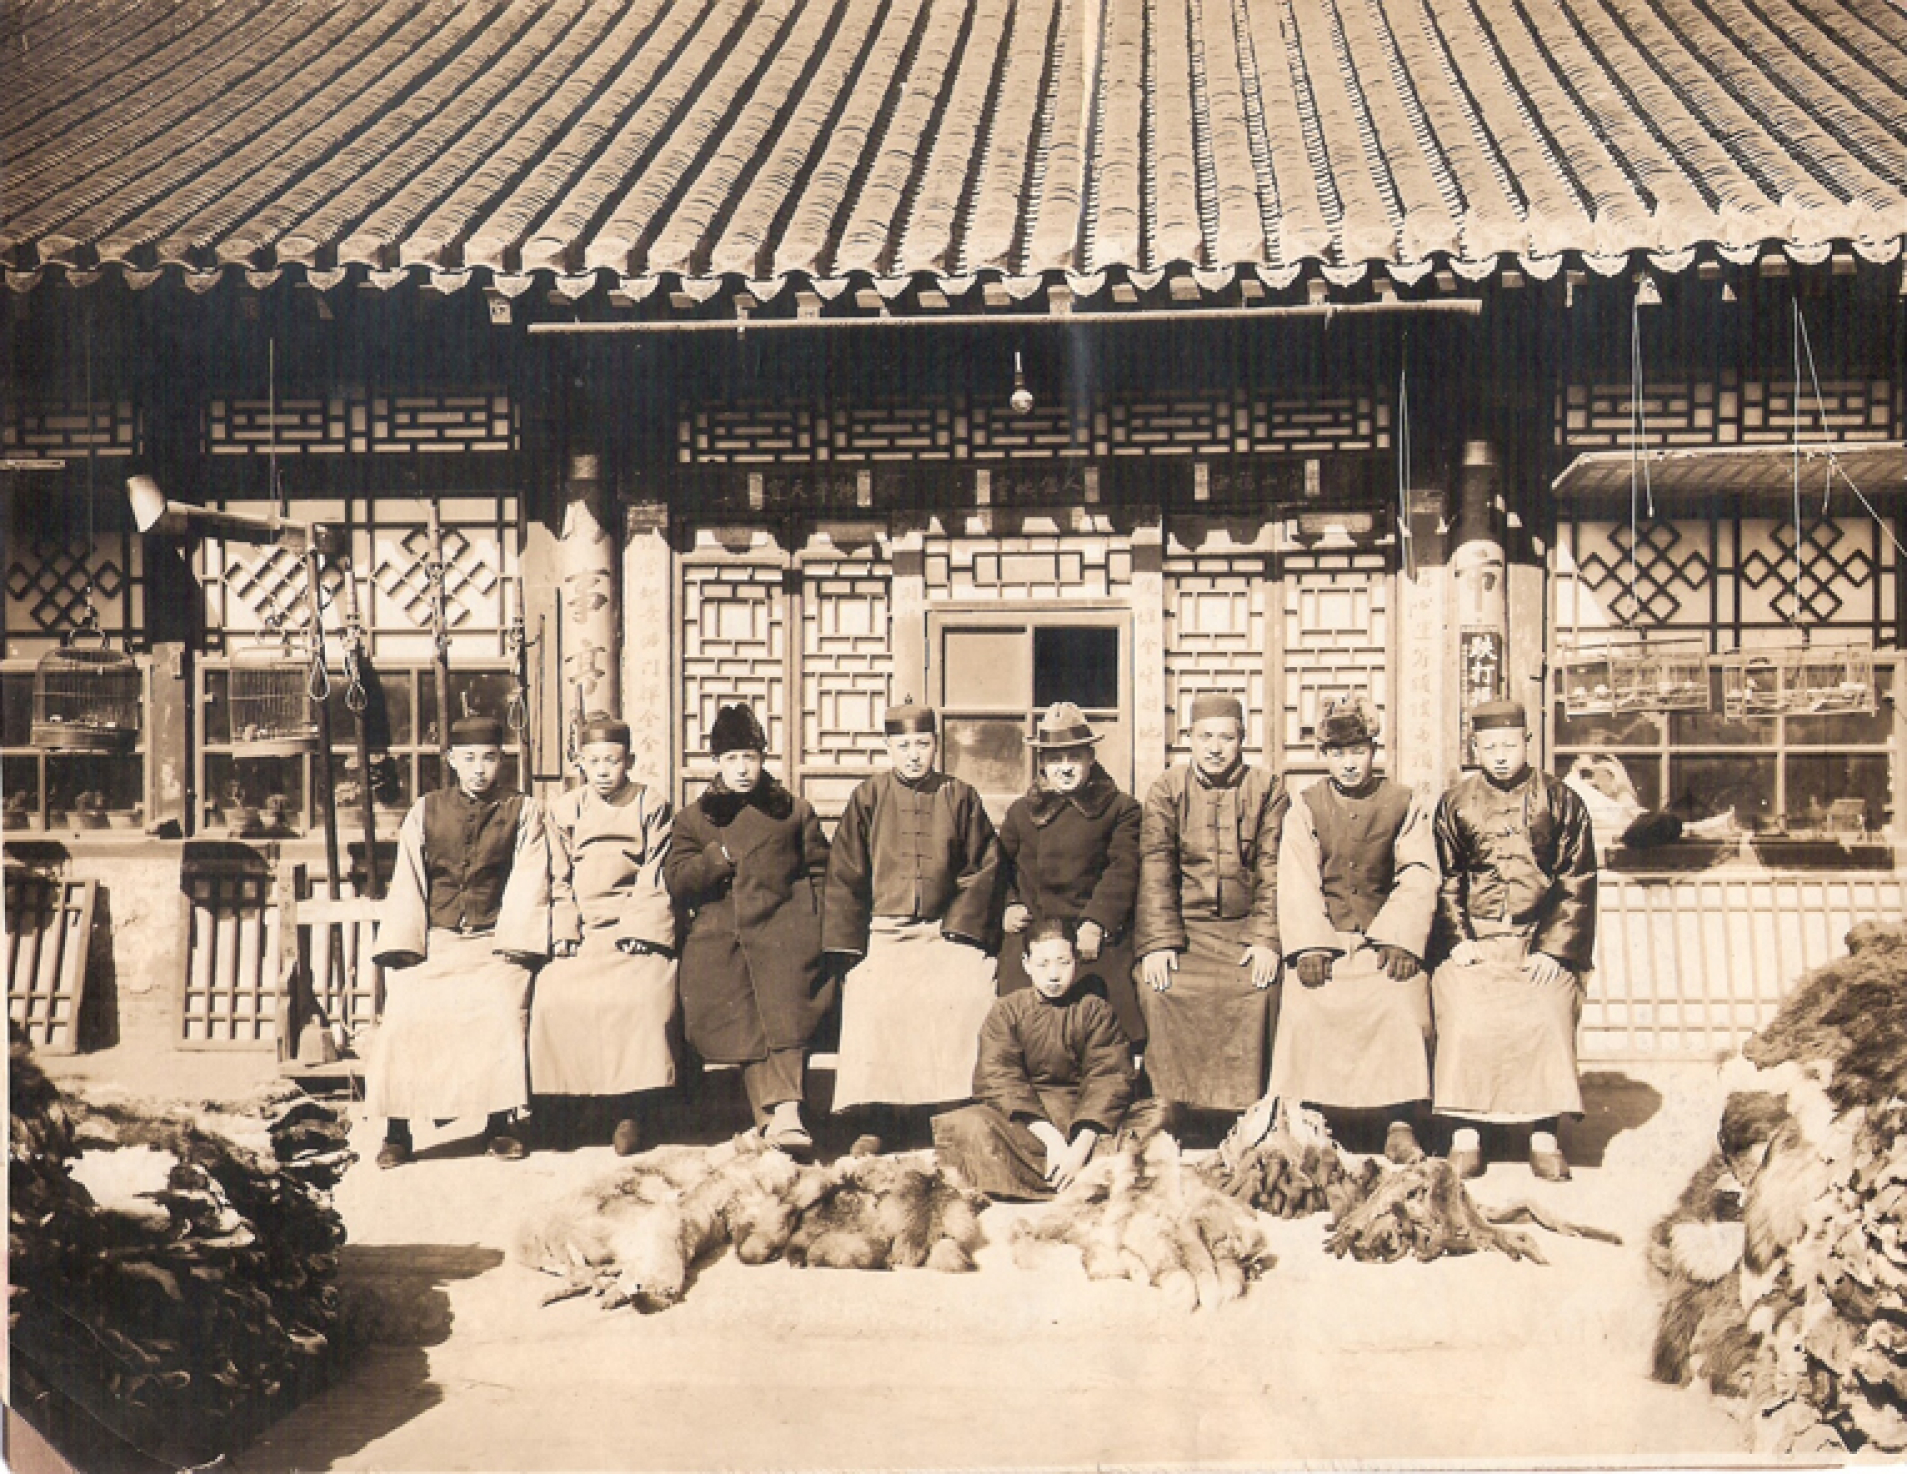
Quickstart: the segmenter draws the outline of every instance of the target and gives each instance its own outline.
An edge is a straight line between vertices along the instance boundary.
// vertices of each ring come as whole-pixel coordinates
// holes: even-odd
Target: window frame
[[[136,650],[129,652],[139,668],[141,679],[141,720],[132,749],[116,753],[70,754],[74,756],[116,757],[137,762],[139,802],[134,809],[105,809],[108,822],[103,826],[82,826],[76,823],[56,826],[48,824],[49,802],[48,760],[68,756],[28,743],[0,745],[0,759],[33,759],[37,766],[37,798],[33,821],[22,827],[0,824],[7,837],[146,833],[154,807],[150,756],[154,668],[150,654]],[[33,680],[40,660],[20,657],[0,659],[0,677]]]

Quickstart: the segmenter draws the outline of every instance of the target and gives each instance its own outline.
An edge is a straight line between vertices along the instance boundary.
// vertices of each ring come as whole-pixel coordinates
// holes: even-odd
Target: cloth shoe
[[[1566,1158],[1560,1149],[1545,1149],[1532,1146],[1529,1161],[1532,1174],[1539,1180],[1555,1182],[1572,1180],[1572,1173]]]
[[[885,1151],[885,1142],[881,1136],[872,1132],[865,1132],[855,1138],[849,1149],[849,1156],[854,1157],[864,1157],[880,1155]]]
[[[520,1160],[528,1155],[528,1150],[519,1138],[509,1133],[499,1133],[491,1137],[487,1148],[490,1155],[501,1160]]]
[[[801,1155],[813,1150],[813,1139],[801,1120],[798,1103],[789,1101],[776,1105],[763,1131],[767,1146],[794,1155]]]
[[[1452,1148],[1448,1155],[1448,1162],[1454,1174],[1461,1180],[1480,1178],[1485,1170],[1480,1149],[1467,1147]]]
[[[643,1134],[640,1122],[633,1118],[625,1118],[618,1121],[613,1131],[612,1146],[615,1154],[619,1156],[629,1156],[641,1151],[643,1144]]]
[[[1412,1166],[1424,1160],[1425,1154],[1410,1123],[1406,1121],[1399,1120],[1391,1122],[1387,1130],[1384,1147],[1384,1157],[1397,1166]]]
[[[375,1159],[378,1168],[386,1170],[407,1164],[412,1160],[413,1150],[409,1143],[397,1140],[386,1139],[381,1146]]]

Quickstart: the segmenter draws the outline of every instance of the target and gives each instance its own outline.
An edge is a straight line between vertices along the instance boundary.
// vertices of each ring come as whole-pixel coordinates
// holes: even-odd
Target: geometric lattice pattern
[[[1168,762],[1175,762],[1189,755],[1184,733],[1193,699],[1202,694],[1227,693],[1242,699],[1247,715],[1246,754],[1249,760],[1262,763],[1265,750],[1265,713],[1267,554],[1242,550],[1231,554],[1176,557],[1166,561],[1164,583],[1164,650]]]
[[[1130,588],[1132,555],[1125,540],[1103,535],[1067,536],[1048,535],[983,538],[928,537],[925,546],[925,579],[930,598],[973,600],[1071,599],[1124,597]]]
[[[57,457],[84,457],[89,451],[97,457],[125,457],[140,450],[137,418],[131,400],[51,404],[0,406],[0,447],[10,454]]]
[[[875,548],[857,561],[804,562],[801,673],[802,768],[804,777],[817,769],[870,770],[884,751],[882,716],[889,697],[892,660],[889,620],[890,566],[885,553]]]
[[[1680,622],[1691,595],[1705,623],[1709,586],[1713,570],[1708,551],[1706,523],[1639,522],[1633,530],[1625,523],[1612,524],[1600,544],[1578,555],[1577,567],[1583,585],[1609,614],[1624,625],[1668,625]]]
[[[1056,398],[1042,398],[1026,413],[1016,413],[1003,400],[931,399],[866,408],[836,409],[783,404],[686,411],[678,418],[677,457],[684,464],[758,465],[882,461],[985,461],[1156,455],[1303,454],[1381,450],[1391,445],[1389,402],[1369,393],[1298,394],[1211,393],[1106,402],[1090,412]]]
[[[1869,588],[1875,565],[1868,553],[1833,520],[1818,519],[1802,522],[1797,556],[1796,528],[1791,520],[1773,523],[1767,545],[1756,547],[1739,561],[1736,572],[1744,587],[1763,596],[1779,619],[1806,624],[1829,624],[1841,616],[1851,595]]]
[[[270,1045],[275,1038],[275,1007],[281,912],[272,898],[272,878],[255,874],[199,874],[186,877],[191,916],[180,1042],[187,1047]]]
[[[785,757],[788,707],[786,686],[785,603],[781,565],[724,561],[719,563],[684,562],[682,613],[682,750],[687,763],[706,773],[708,734],[720,706],[746,700],[766,730],[771,764]]]
[[[1285,553],[1281,558],[1284,621],[1278,699],[1280,765],[1286,773],[1322,770],[1316,747],[1316,728],[1326,706],[1352,694],[1366,697],[1383,717],[1389,711],[1390,623],[1391,582],[1383,552],[1362,551],[1351,553]]]
[[[513,405],[506,393],[369,396],[359,391],[322,397],[282,399],[213,399],[207,407],[206,448],[212,455],[250,455],[275,451],[282,455],[420,452],[495,452],[515,449],[516,436]]]
[[[1558,398],[1557,443],[1573,449],[1619,449],[1636,443],[1635,408],[1641,409],[1641,443],[1654,447],[1785,443],[1795,434],[1796,404],[1792,380],[1741,381],[1731,369],[1716,378],[1648,382],[1638,399],[1626,381],[1569,385]],[[1885,380],[1824,380],[1817,400],[1814,383],[1805,384],[1799,402],[1800,431],[1804,443],[1825,437],[1855,441],[1888,439],[1892,422],[1891,385]]]
[[[9,561],[5,573],[5,587],[9,601],[43,632],[54,633],[78,627],[87,618],[89,593],[108,607],[91,606],[108,628],[112,605],[126,589],[127,574],[113,555],[111,542],[102,539],[94,558],[88,560],[85,539],[59,540],[37,537],[24,551],[26,555]],[[10,608],[8,626],[17,627]]]

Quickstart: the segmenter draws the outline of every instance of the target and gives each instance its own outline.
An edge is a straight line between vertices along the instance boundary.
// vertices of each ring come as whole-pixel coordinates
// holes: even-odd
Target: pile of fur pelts
[[[1357,1160],[1335,1143],[1321,1113],[1269,1096],[1242,1115],[1214,1155],[1197,1170],[1219,1190],[1273,1216],[1293,1219],[1328,1212],[1333,1221],[1324,1245],[1334,1256],[1389,1263],[1409,1257],[1422,1261],[1488,1250],[1539,1263],[1547,1262],[1530,1237],[1500,1226],[1507,1222],[1532,1221],[1555,1232],[1619,1243],[1613,1235],[1565,1222],[1525,1202],[1488,1214],[1479,1208],[1445,1160],[1432,1157],[1404,1168],[1376,1159]]]
[[[714,1147],[668,1146],[637,1156],[612,1175],[527,1221],[517,1238],[519,1260],[562,1280],[544,1303],[594,1293],[609,1309],[630,1305],[649,1312],[679,1304],[699,1268],[733,1244],[738,1260],[754,1266],[779,1258],[797,1265],[870,1270],[924,1267],[945,1272],[969,1272],[981,1236],[976,1215],[984,1202],[934,1168],[907,1157],[845,1158],[828,1167],[801,1165],[749,1133]]]
[[[279,1094],[201,1110],[64,1097],[43,1075],[16,1033],[10,1057],[10,1324],[15,1404],[54,1434],[112,1438],[176,1468],[227,1453],[321,1384],[334,1365],[340,1294],[334,1281],[344,1230],[329,1193],[351,1160],[343,1119],[318,1101]]]
[[[1070,1244],[1081,1250],[1086,1273],[1094,1279],[1128,1279],[1162,1288],[1182,1309],[1210,1308],[1238,1298],[1247,1284],[1276,1263],[1251,1207],[1218,1190],[1206,1177],[1182,1164],[1177,1141],[1162,1131],[1144,1142],[1128,1138],[1117,1151],[1093,1161],[1044,1213],[1016,1224],[1016,1256],[1025,1264],[1033,1247],[1043,1241]]]
[[[1699,1375],[1719,1394],[1746,1397],[1754,1418],[1757,1449],[1771,1454],[1907,1451],[1907,1093],[1907,927],[1864,923],[1849,934],[1850,955],[1815,971],[1725,1073],[1731,1086],[1714,1154],[1652,1237],[1651,1262],[1666,1286],[1666,1301],[1655,1347],[1655,1376],[1679,1384]]]

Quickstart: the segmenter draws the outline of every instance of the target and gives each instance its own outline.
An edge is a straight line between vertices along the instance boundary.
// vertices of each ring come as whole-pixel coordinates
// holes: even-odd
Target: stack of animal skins
[[[285,1087],[236,1104],[194,1110],[64,1095],[42,1075],[16,1031],[10,1059],[9,1276],[13,1398],[75,1453],[92,1450],[89,1466],[119,1465],[128,1446],[171,1467],[202,1464],[233,1451],[324,1383],[340,1363],[341,1295],[335,1279],[345,1231],[329,1193],[353,1159],[342,1115]]]
[[[616,1172],[530,1218],[519,1233],[516,1249],[520,1261],[561,1280],[544,1301],[595,1294],[607,1309],[630,1305],[647,1312],[679,1304],[700,1268],[731,1246],[747,1265],[784,1259],[793,1264],[870,1270],[924,1267],[947,1272],[968,1272],[981,1237],[976,1215],[984,1201],[952,1182],[939,1169],[909,1157],[846,1158],[828,1167],[801,1165],[748,1133],[715,1147],[668,1146],[634,1157]]]
[[[1250,1207],[1216,1189],[1205,1177],[1182,1164],[1178,1144],[1170,1135],[1159,1133],[1146,1142],[1127,1141],[1119,1151],[1094,1162],[1040,1215],[1015,1225],[1023,1251],[1042,1241],[1063,1242],[1081,1249],[1086,1274],[1096,1279],[1128,1279],[1162,1288],[1182,1309],[1210,1308],[1238,1298],[1247,1284],[1275,1264],[1262,1229]]]
[[[1724,1072],[1731,1086],[1714,1153],[1652,1236],[1651,1262],[1666,1291],[1655,1349],[1655,1376],[1679,1384],[1699,1375],[1719,1394],[1747,1398],[1758,1451],[1773,1454],[1899,1453],[1907,1446],[1907,1099],[1907,926],[1862,923],[1849,934],[1850,955],[1815,971]]]

